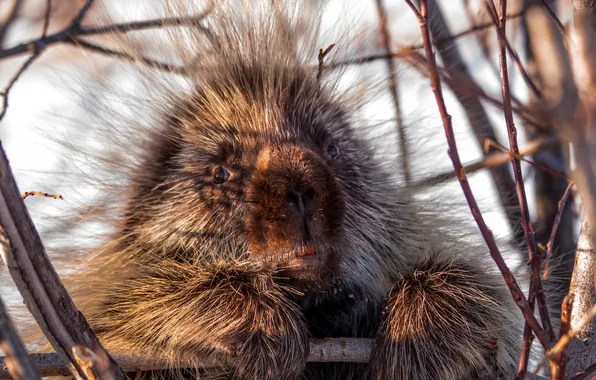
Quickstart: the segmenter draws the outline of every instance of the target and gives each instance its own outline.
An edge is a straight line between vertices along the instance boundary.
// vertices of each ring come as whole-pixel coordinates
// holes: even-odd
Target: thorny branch
[[[550,338],[540,325],[533,314],[529,304],[511,271],[507,266],[497,246],[492,232],[486,224],[475,199],[460,160],[450,116],[447,111],[442,92],[441,83],[433,51],[427,24],[427,0],[420,0],[420,12],[410,0],[405,0],[415,14],[420,26],[430,73],[431,84],[443,122],[449,148],[448,152],[453,164],[454,169],[474,218],[490,251],[491,256],[496,263],[516,303],[521,310],[526,320],[544,347],[550,347]]]

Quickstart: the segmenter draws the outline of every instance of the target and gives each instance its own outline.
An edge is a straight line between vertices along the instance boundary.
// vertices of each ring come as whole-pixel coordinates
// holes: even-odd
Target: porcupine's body
[[[319,81],[311,59],[317,52],[290,19],[232,9],[215,11],[208,39],[201,36],[190,42],[200,58],[190,61],[191,93],[171,98],[161,124],[151,133],[138,165],[131,173],[126,202],[111,241],[98,249],[89,269],[74,288],[75,298],[107,347],[163,357],[177,367],[192,367],[206,358],[223,357],[221,375],[243,380],[478,379],[510,378],[514,365],[518,330],[512,327],[511,296],[489,260],[485,248],[447,234],[449,223],[439,222],[400,195],[384,166],[373,158],[373,146],[358,133],[359,126],[351,116],[353,102],[324,77]],[[309,337],[377,337],[369,365],[336,363],[306,364]]]

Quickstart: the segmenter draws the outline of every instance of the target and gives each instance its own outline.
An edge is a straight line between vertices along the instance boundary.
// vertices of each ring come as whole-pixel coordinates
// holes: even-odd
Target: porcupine
[[[483,246],[449,233],[439,216],[423,211],[390,180],[391,174],[374,153],[375,145],[361,134],[362,122],[353,117],[356,101],[313,64],[318,23],[302,29],[307,12],[264,6],[252,8],[216,7],[203,30],[187,33],[183,42],[188,52],[186,77],[191,84],[189,91],[167,92],[169,99],[163,101],[161,122],[149,133],[123,192],[127,197],[109,241],[95,250],[89,269],[69,289],[107,348],[164,358],[174,367],[195,368],[207,358],[223,358],[226,366],[203,375],[245,380],[348,379],[510,379],[515,367],[520,336],[510,295]],[[306,363],[309,338],[361,337],[376,338],[369,363]],[[179,375],[175,370],[158,374],[164,377]]]

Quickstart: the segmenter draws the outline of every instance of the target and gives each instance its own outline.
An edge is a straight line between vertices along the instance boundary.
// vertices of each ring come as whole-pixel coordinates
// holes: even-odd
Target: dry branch
[[[550,337],[542,328],[531,311],[529,304],[511,271],[507,266],[497,246],[492,232],[486,224],[475,199],[460,160],[450,116],[447,111],[443,96],[440,78],[437,68],[427,23],[427,5],[426,0],[420,0],[420,12],[410,0],[405,0],[415,14],[420,26],[430,73],[431,84],[442,119],[449,148],[448,153],[469,206],[474,218],[489,249],[490,254],[497,265],[513,297],[514,301],[520,309],[524,317],[544,347],[550,347]]]
[[[560,23],[554,14],[549,17],[549,13],[556,5],[556,1],[525,0],[526,12],[524,19],[524,25],[526,32],[526,42],[527,68],[538,85],[544,97],[540,99],[530,93],[529,107],[548,111],[540,128],[524,123],[525,129],[529,138],[533,139],[556,133],[558,120],[554,115],[559,114],[562,109],[575,109],[577,102],[577,90],[574,83],[563,35],[557,32],[553,17]],[[571,205],[559,209],[559,202],[563,197],[568,184],[568,177],[555,176],[547,172],[541,171],[535,173],[535,216],[534,225],[536,233],[536,240],[549,248],[545,265],[544,279],[548,274],[548,259],[552,256],[557,265],[552,268],[553,272],[546,286],[557,291],[552,292],[549,300],[553,306],[552,312],[556,314],[561,303],[569,288],[569,281],[573,269],[574,253],[576,245],[574,227],[575,218]],[[533,161],[537,163],[555,165],[565,172],[569,172],[569,143],[563,138],[560,142],[534,155]]]
[[[367,363],[374,340],[363,338],[339,338],[335,339],[310,339],[310,353],[307,362],[334,362],[357,363]],[[116,353],[114,357],[126,373],[133,372],[158,370],[167,368],[167,363],[153,358],[131,356],[124,353]],[[31,359],[35,364],[39,370],[42,376],[60,376],[69,374],[68,370],[60,356],[55,353],[48,353],[46,354],[32,354]],[[4,358],[0,358],[0,379],[5,378],[9,378],[9,373],[5,369]],[[203,364],[203,368],[211,367],[218,364],[214,362],[207,361]]]
[[[33,225],[16,184],[6,156],[0,143],[0,224],[6,232],[11,248],[3,251],[3,258],[26,304],[55,350],[70,364],[69,369],[76,378],[86,378],[71,351],[72,345],[82,345],[110,358],[93,333],[81,313],[77,310],[58,277],[47,256],[40,238]],[[110,369],[118,380],[127,378],[114,361],[110,359]]]
[[[0,49],[4,44],[5,39],[8,31],[12,24],[16,19],[22,6],[23,2],[22,0],[14,0],[12,6],[12,7],[6,20],[2,20],[0,23]]]
[[[552,380],[564,380],[568,354],[568,346],[566,346],[558,352],[552,355],[551,364],[551,375]],[[573,295],[569,294],[564,299],[561,308],[561,322],[559,334],[559,341],[570,332],[570,320],[572,309]]]
[[[549,274],[549,262],[553,252],[553,247],[557,233],[561,220],[564,210],[566,209],[567,201],[571,193],[571,191],[574,185],[574,181],[570,180],[567,187],[558,204],[558,210],[554,220],[549,239],[546,245],[546,256],[544,269],[543,278],[547,278]]]
[[[392,99],[396,115],[396,124],[399,141],[400,154],[399,158],[403,172],[404,180],[406,187],[410,184],[411,178],[407,136],[406,135],[405,127],[403,124],[399,98],[398,83],[396,71],[396,62],[389,56],[391,52],[392,40],[391,34],[387,22],[387,15],[384,7],[383,0],[376,0],[376,5],[378,16],[380,30],[386,52],[388,56],[386,60],[389,80],[389,89]]]
[[[575,261],[575,267],[570,287],[570,291],[574,296],[570,326],[575,331],[577,331],[577,339],[571,342],[569,346],[569,357],[566,374],[569,376],[585,368],[596,361],[596,324],[590,321],[582,322],[591,311],[596,303],[596,288],[595,284],[596,274],[596,252],[594,251],[593,236],[589,223],[589,218],[586,212],[584,215],[581,231],[577,247]]]
[[[539,312],[545,332],[552,342],[555,338],[554,331],[551,324],[540,274],[542,256],[538,253],[526,195],[521,165],[519,158],[519,149],[517,139],[517,132],[513,118],[507,61],[506,24],[505,19],[507,4],[507,0],[501,0],[500,5],[498,24],[498,45],[504,113],[508,134],[512,165],[521,213],[521,223],[527,245],[528,255],[531,263],[530,286],[528,299],[530,308],[534,311],[534,304],[537,300]],[[522,353],[518,370],[518,377],[525,373],[532,343],[531,329],[527,321],[524,328],[522,348]],[[486,4],[496,23],[497,10],[492,0],[486,0]]]
[[[594,363],[588,367],[587,368],[576,373],[575,374],[574,376],[569,379],[571,380],[582,380],[586,379],[592,374],[596,371],[596,363]]]
[[[485,168],[489,168],[506,164],[510,162],[510,154],[508,150],[507,152],[495,152],[476,162],[465,165],[464,169],[467,174],[470,174]],[[534,154],[555,144],[559,141],[560,137],[558,134],[546,137],[545,137],[531,141],[525,145],[519,148],[519,158],[521,159],[528,155]],[[439,184],[456,177],[456,175],[451,169],[450,171],[432,176],[421,180],[415,183],[414,186],[431,186]]]
[[[77,15],[68,26],[58,32],[19,44],[10,48],[0,49],[0,59],[18,56],[30,52],[34,54],[38,54],[49,46],[60,43],[64,43],[78,45],[88,49],[108,55],[115,56],[134,61],[138,61],[163,70],[179,73],[184,70],[176,66],[158,62],[149,58],[138,56],[133,56],[124,52],[115,51],[110,49],[93,44],[80,38],[81,37],[116,32],[123,33],[151,28],[155,28],[184,25],[199,25],[200,22],[212,12],[212,3],[204,11],[197,15],[188,17],[176,17],[102,26],[84,27],[81,24],[83,17],[87,12],[93,1],[87,1]]]
[[[332,68],[336,68],[349,65],[358,65],[373,62],[379,60],[386,60],[390,58],[403,58],[403,53],[400,51],[407,50],[417,50],[425,48],[423,44],[415,44],[417,45],[405,46],[399,51],[388,53],[368,55],[331,63],[328,67]],[[449,43],[468,35],[494,27],[494,23],[490,22],[474,26],[465,30],[443,38],[434,40],[435,44],[444,43]],[[523,9],[522,11],[508,15],[507,19],[514,19],[523,16],[525,11]]]
[[[27,352],[15,329],[11,320],[1,299],[0,300],[0,348],[5,356],[4,362],[2,368],[6,368],[6,373],[10,375],[12,379],[39,379],[40,376],[33,362]],[[4,232],[0,225],[0,252],[9,249],[9,243]]]
[[[373,343],[373,339],[339,338],[337,339],[312,339],[310,342],[310,354],[307,362],[338,362],[367,363]],[[136,357],[128,355],[124,353],[116,353],[114,356],[125,372],[132,373],[143,371],[150,371],[162,369],[166,367],[166,363],[149,357]],[[68,371],[63,362],[57,354],[53,353],[35,354],[30,355],[31,359],[39,369],[42,376],[59,376],[68,375]],[[5,369],[4,358],[0,357],[0,379],[6,379],[10,378],[9,374]],[[203,367],[207,368],[216,364],[211,362],[205,362]],[[538,377],[531,380],[547,380],[544,378]]]
[[[459,79],[466,83],[473,82],[465,62],[462,57],[456,44],[451,35],[442,13],[435,0],[428,0],[429,26],[432,38],[445,67],[448,67],[450,72],[457,72]],[[466,86],[452,86],[451,89],[464,109],[467,119],[479,146],[482,147],[487,139],[497,141],[497,135],[485,109],[480,100],[478,94],[467,90]],[[519,229],[520,212],[515,190],[515,184],[509,170],[506,166],[495,166],[490,168],[490,172],[510,227],[516,242],[521,242],[524,233]],[[494,150],[492,149],[484,153],[488,155],[492,154]]]
[[[60,195],[46,193],[35,191],[28,191],[30,192],[26,192],[21,196],[23,200],[31,196],[37,196],[51,198],[59,200],[63,200],[64,198]]]

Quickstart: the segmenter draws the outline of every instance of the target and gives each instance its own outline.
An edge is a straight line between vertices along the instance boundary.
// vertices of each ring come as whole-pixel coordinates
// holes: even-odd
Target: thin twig
[[[115,24],[104,26],[88,26],[80,30],[77,34],[79,36],[89,36],[116,32],[121,33],[125,33],[149,29],[187,25],[192,25],[199,24],[208,15],[213,11],[213,4],[211,1],[207,8],[197,15],[184,17],[172,17],[156,19],[125,23]]]
[[[526,84],[537,98],[542,102],[544,102],[544,96],[538,87],[528,73],[522,63],[518,55],[509,42],[506,35],[504,30],[498,28],[496,29],[500,39],[504,41],[507,50],[514,61]],[[498,17],[496,9],[492,1],[486,1],[485,4],[489,14],[492,18],[495,25],[498,25]]]
[[[568,350],[566,345],[558,354],[555,354],[551,360],[551,380],[564,380],[567,361]],[[573,294],[568,294],[563,300],[561,308],[561,322],[559,336],[560,339],[569,332],[570,328],[573,299]]]
[[[325,69],[324,64],[324,60],[326,56],[330,53],[335,46],[335,44],[330,44],[324,51],[321,47],[321,49],[319,49],[318,58],[318,64],[317,77],[316,75],[317,81],[320,81],[322,77],[324,69]]]
[[[21,379],[25,380],[34,379],[40,379],[40,375],[32,360],[19,337],[15,328],[6,310],[4,303],[0,300],[0,348],[6,356],[4,360],[3,366],[13,379]],[[4,231],[0,228],[0,247],[8,244]]]
[[[72,21],[71,25],[75,28],[79,28],[82,22],[86,16],[90,8],[93,4],[95,0],[87,0]]]
[[[596,305],[594,305],[589,311],[575,327],[568,330],[566,334],[562,335],[557,342],[553,345],[551,349],[547,351],[547,355],[545,357],[537,367],[534,373],[538,373],[545,365],[548,361],[560,355],[563,351],[567,349],[569,344],[578,332],[580,330],[590,322],[596,317]]]
[[[47,36],[48,28],[49,28],[51,11],[52,7],[51,2],[53,0],[46,0],[46,7],[44,19],[44,22],[42,30],[42,34],[41,38],[45,38]]]
[[[398,82],[396,74],[396,62],[391,58],[386,58],[389,82],[388,86],[391,95],[396,116],[396,124],[399,141],[400,157],[400,163],[403,173],[405,185],[409,186],[411,179],[408,144],[405,127],[402,121],[402,116],[399,98]],[[392,41],[391,33],[387,24],[387,14],[382,0],[376,0],[376,5],[379,27],[386,53],[389,55],[391,51]]]
[[[583,380],[587,379],[590,375],[596,372],[596,363],[593,363],[585,369],[576,373],[573,377],[570,378],[570,380]]]
[[[149,67],[155,68],[172,73],[184,75],[187,71],[184,67],[172,64],[165,63],[141,56],[133,55],[128,53],[107,48],[79,39],[75,39],[70,42],[87,50],[103,54],[104,55],[115,57],[134,62],[141,62]]]
[[[46,197],[56,199],[61,200],[65,199],[60,195],[58,195],[46,193],[35,191],[28,191],[30,192],[25,192],[21,197],[22,199],[26,199],[27,197],[34,196]]]
[[[552,9],[549,5],[547,1],[548,0],[540,0],[542,5],[558,29],[562,36],[566,37],[566,32],[565,28],[560,20]]]
[[[426,0],[421,0],[420,12],[410,0],[405,0],[416,16],[420,27],[430,72],[431,84],[443,122],[449,148],[448,153],[451,159],[459,181],[474,218],[489,249],[490,254],[497,265],[513,297],[514,301],[520,309],[524,317],[544,347],[550,347],[550,339],[534,316],[526,299],[513,274],[506,264],[497,246],[492,232],[486,224],[475,199],[460,160],[450,116],[447,111],[442,92],[441,83],[433,51],[427,24],[427,5]]]
[[[203,19],[208,16],[214,7],[211,3],[204,11],[197,15],[189,17],[179,17],[109,25],[101,27],[95,26],[96,27],[82,28],[81,23],[94,0],[88,0],[84,5],[70,24],[63,29],[53,34],[36,39],[5,49],[0,49],[0,59],[16,56],[30,52],[34,53],[39,52],[49,46],[59,43],[73,43],[85,48],[101,53],[109,55],[142,62],[157,68],[175,73],[181,73],[183,70],[178,66],[160,63],[148,58],[142,57],[134,57],[124,52],[117,52],[108,48],[104,48],[82,40],[78,37],[84,36],[88,36],[113,32],[127,32],[146,29],[152,27],[161,27],[186,24],[197,24]]]
[[[36,59],[40,56],[42,51],[38,50],[25,61],[14,76],[12,77],[7,86],[0,94],[3,97],[2,108],[0,112],[0,122],[3,119],[7,111],[9,103],[9,94],[12,88],[16,82],[20,77]]]
[[[562,214],[574,184],[574,180],[569,180],[567,187],[563,195],[558,203],[558,208],[557,213],[554,220],[553,225],[549,239],[546,245],[546,256],[544,266],[543,278],[547,280],[549,273],[549,261],[552,255],[553,246],[558,228],[561,221]]]
[[[467,174],[470,174],[483,169],[506,164],[510,162],[510,154],[508,150],[507,152],[497,152],[490,154],[478,161],[464,166],[464,169]],[[558,134],[540,138],[530,142],[519,148],[519,157],[520,159],[528,155],[534,154],[556,143],[560,138]],[[413,186],[431,186],[439,184],[456,177],[455,173],[451,170],[416,182]]]
[[[506,45],[504,38],[506,34],[506,23],[504,17],[506,13],[507,1],[501,0],[500,7],[499,20],[492,20],[497,22],[499,58],[503,101],[503,109],[508,133],[512,164],[521,213],[521,223],[527,245],[528,255],[531,262],[530,287],[528,299],[530,308],[533,312],[535,299],[537,302],[544,330],[550,341],[555,339],[554,331],[551,324],[546,303],[546,298],[542,287],[540,274],[541,264],[541,255],[537,253],[537,246],[535,240],[533,227],[531,222],[520,160],[518,159],[519,151],[517,140],[517,131],[513,119],[507,62]],[[522,348],[522,353],[518,370],[518,379],[526,372],[528,355],[532,342],[530,325],[526,322],[524,329]],[[492,0],[485,0],[491,14],[498,13]]]
[[[476,96],[496,107],[503,110],[503,102],[489,95],[474,81],[467,75],[461,73],[453,68],[448,68],[437,66],[438,71],[441,79],[444,82],[455,92],[456,90],[467,93],[467,96]],[[430,77],[427,60],[418,53],[412,50],[399,51],[403,59],[422,75]],[[543,128],[539,122],[543,116],[521,105],[512,107],[513,112],[524,122],[537,128]]]
[[[405,50],[417,50],[425,48],[423,44],[414,44],[416,45],[404,46],[400,51],[380,54],[375,54],[334,62],[327,66],[330,68],[336,68],[349,65],[356,65],[368,63],[380,60],[386,60],[392,58],[402,58]],[[435,39],[435,43],[442,43],[451,42],[470,34],[494,27],[494,23],[489,23],[481,24],[452,35],[446,38]],[[512,20],[524,15],[525,10],[509,15],[508,18]]]
[[[23,2],[22,0],[14,0],[13,5],[7,18],[4,23],[0,24],[0,48],[3,46],[7,33],[13,22],[15,21],[22,6]]]

